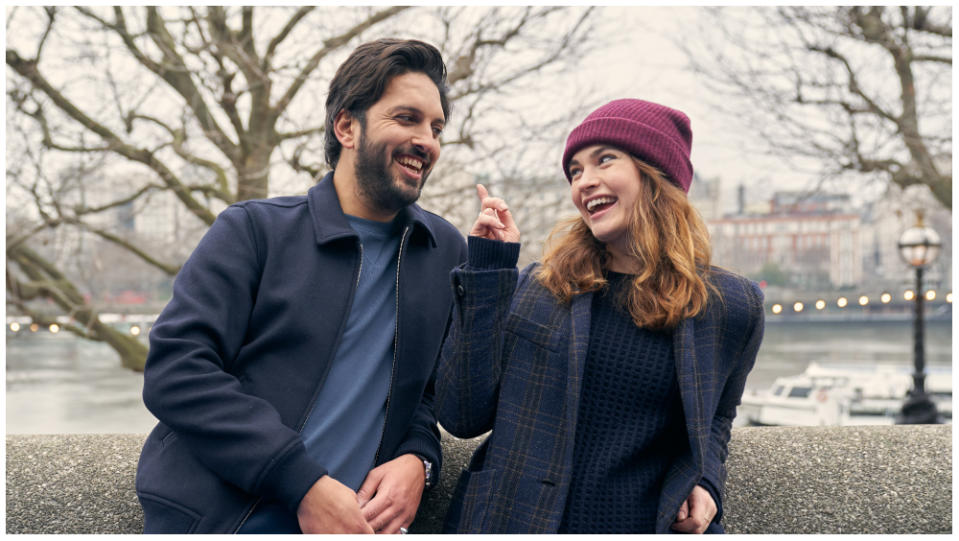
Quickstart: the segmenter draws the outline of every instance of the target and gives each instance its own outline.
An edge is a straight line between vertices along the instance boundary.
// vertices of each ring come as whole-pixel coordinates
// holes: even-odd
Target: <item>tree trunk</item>
[[[120,358],[123,367],[139,372],[144,370],[148,347],[133,336],[113,328],[98,321],[95,325],[95,332],[98,337],[108,344],[116,351]]]
[[[242,167],[238,172],[237,201],[242,201],[250,199],[260,199],[268,197],[269,182],[270,159],[275,146],[258,145],[246,156]]]
[[[32,281],[23,283],[8,275],[7,292],[14,300],[24,304],[33,299],[44,298],[52,300],[63,312],[72,314],[73,318],[80,326],[67,325],[65,329],[78,335],[107,343],[117,352],[124,367],[137,371],[143,371],[148,348],[135,337],[114,328],[100,321],[99,316],[85,300],[73,283],[57,269],[55,265],[33,250],[22,244],[7,250],[8,261],[13,260]],[[55,321],[34,313],[29,313],[32,319],[45,325]]]

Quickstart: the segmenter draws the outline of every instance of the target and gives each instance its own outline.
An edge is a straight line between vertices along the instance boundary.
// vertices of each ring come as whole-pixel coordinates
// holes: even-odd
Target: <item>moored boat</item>
[[[880,365],[874,367],[822,365],[812,361],[802,374],[777,378],[769,390],[745,392],[737,417],[742,418],[745,424],[760,425],[804,426],[893,424],[913,383],[908,367]],[[952,422],[952,398],[951,371],[947,369],[926,370],[925,389],[945,422]]]

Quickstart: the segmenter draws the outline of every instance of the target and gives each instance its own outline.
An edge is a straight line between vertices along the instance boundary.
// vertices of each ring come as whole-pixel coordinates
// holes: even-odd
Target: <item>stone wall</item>
[[[734,428],[730,448],[724,524],[729,533],[952,533],[952,447],[951,426],[892,426],[888,427],[824,427]],[[140,533],[143,518],[134,491],[134,473],[144,435],[8,435],[6,442],[6,533],[84,533]],[[445,458],[441,483],[428,494],[411,529],[412,534],[439,532],[457,476],[478,441],[449,438],[444,443]]]

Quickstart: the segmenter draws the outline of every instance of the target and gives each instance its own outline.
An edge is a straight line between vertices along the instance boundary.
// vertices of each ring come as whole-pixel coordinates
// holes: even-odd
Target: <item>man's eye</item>
[[[434,137],[439,137],[443,132],[443,128],[437,127],[433,127],[433,131]]]

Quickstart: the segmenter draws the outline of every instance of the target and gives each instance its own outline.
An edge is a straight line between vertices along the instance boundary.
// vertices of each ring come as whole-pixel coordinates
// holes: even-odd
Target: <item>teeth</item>
[[[588,211],[592,212],[594,208],[601,204],[612,203],[615,201],[615,198],[609,197],[601,197],[594,199],[587,202],[586,207]]]
[[[400,164],[408,166],[414,169],[419,170],[423,168],[423,162],[419,160],[413,158],[407,157],[401,157],[398,161]]]

